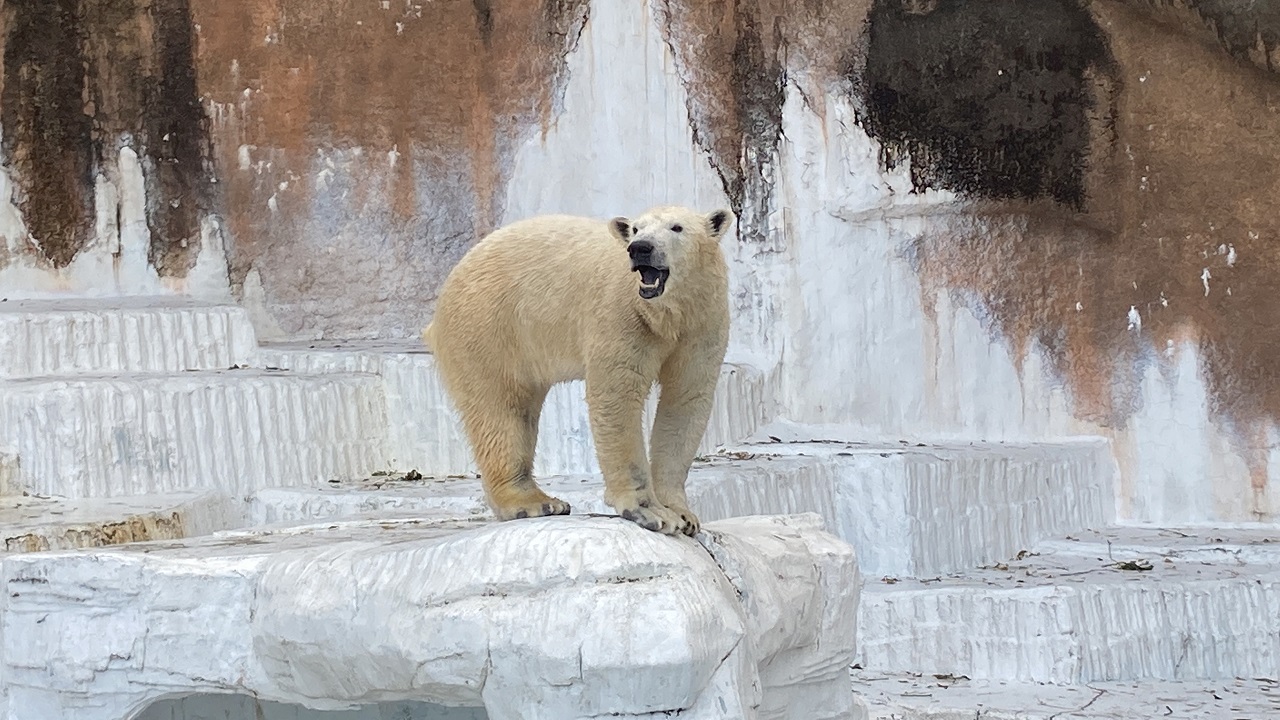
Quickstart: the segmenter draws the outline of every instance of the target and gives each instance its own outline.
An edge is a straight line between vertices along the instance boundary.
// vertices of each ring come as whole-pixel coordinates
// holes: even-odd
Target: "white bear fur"
[[[557,383],[584,378],[592,432],[605,484],[605,501],[623,516],[657,532],[696,534],[699,520],[689,509],[683,485],[707,424],[729,333],[728,270],[719,244],[730,217],[725,210],[704,214],[682,207],[658,207],[633,220],[618,218],[608,221],[561,215],[534,217],[499,228],[472,248],[449,274],[441,290],[432,322],[423,330],[423,340],[433,352],[446,389],[460,413],[479,469],[488,502],[500,520],[569,513],[569,504],[542,493],[533,478],[532,467],[540,413],[547,391]],[[641,281],[628,250],[641,253],[652,246],[652,263],[669,269],[663,292],[654,298],[642,297]],[[662,387],[650,441],[652,461],[647,460],[641,419],[644,402],[655,381]]]

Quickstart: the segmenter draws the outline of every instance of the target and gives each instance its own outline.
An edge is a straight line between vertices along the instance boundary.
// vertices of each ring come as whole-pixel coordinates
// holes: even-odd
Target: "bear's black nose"
[[[654,248],[653,244],[648,241],[636,241],[629,244],[627,249],[633,264],[646,264],[651,258]]]

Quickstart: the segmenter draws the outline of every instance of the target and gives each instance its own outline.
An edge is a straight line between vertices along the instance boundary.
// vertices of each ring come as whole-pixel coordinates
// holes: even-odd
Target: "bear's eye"
[[[683,229],[681,225],[677,224],[673,225],[672,225],[670,229],[674,232],[680,233]]]

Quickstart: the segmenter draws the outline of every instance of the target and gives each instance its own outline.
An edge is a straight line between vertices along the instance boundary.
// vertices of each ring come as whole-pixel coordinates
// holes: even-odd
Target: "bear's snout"
[[[650,241],[638,240],[629,244],[627,250],[632,262],[633,268],[642,265],[653,265],[654,244]]]
[[[643,240],[636,240],[628,245],[627,250],[631,260],[631,270],[640,274],[640,285],[639,292],[641,297],[648,300],[656,298],[662,294],[665,288],[665,284],[670,274],[664,258],[651,241]]]

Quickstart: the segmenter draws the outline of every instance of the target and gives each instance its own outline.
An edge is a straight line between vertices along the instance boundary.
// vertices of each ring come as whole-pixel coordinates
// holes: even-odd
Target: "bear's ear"
[[[724,210],[715,210],[707,216],[708,223],[713,237],[718,239],[727,229],[730,215],[728,211]]]
[[[610,231],[616,238],[625,244],[629,242],[633,234],[631,225],[629,219],[625,217],[616,217],[608,222]]]

